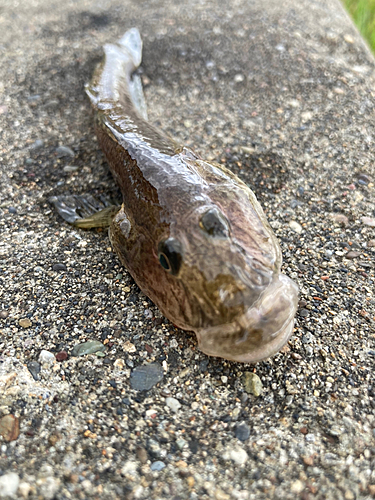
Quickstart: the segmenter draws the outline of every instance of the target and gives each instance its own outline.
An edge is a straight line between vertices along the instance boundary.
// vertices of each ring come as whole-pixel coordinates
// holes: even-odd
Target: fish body
[[[91,83],[85,87],[95,113],[95,128],[98,140],[123,195],[123,204],[112,218],[110,229],[111,242],[120,259],[141,289],[176,326],[196,333],[200,349],[207,354],[241,362],[255,362],[273,355],[284,345],[292,333],[297,303],[298,290],[295,283],[280,272],[282,260],[280,247],[253,192],[229,170],[217,164],[204,161],[190,149],[181,146],[151,125],[148,121],[139,77],[132,75],[141,62],[142,43],[138,30],[133,27],[117,43],[104,45],[105,59],[96,69]]]

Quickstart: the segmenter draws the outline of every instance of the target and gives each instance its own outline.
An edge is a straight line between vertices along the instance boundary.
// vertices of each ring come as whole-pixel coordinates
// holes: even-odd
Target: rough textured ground
[[[75,2],[3,0],[0,9],[0,123],[1,127],[0,246],[0,496],[36,499],[271,499],[355,499],[375,497],[375,404],[374,400],[375,322],[375,248],[374,61],[338,1],[280,0],[189,1],[182,6],[171,0]],[[197,351],[195,337],[175,329],[143,295],[112,252],[106,232],[77,232],[59,219],[46,200],[53,193],[84,192],[118,194],[93,134],[91,113],[83,88],[101,54],[101,44],[115,39],[131,26],[138,26],[144,38],[143,80],[151,120],[204,156],[225,163],[255,190],[283,247],[285,272],[299,283],[301,296],[294,335],[285,349],[273,359],[251,366],[210,358]],[[100,340],[105,353],[72,357],[72,347],[88,340]],[[143,381],[130,373],[147,364],[150,384],[160,381],[147,392],[131,388]],[[264,386],[259,397],[249,393],[249,372],[255,372]]]

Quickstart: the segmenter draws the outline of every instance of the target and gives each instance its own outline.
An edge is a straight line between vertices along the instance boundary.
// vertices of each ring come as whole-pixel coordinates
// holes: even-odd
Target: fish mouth
[[[294,317],[297,309],[298,295],[298,287],[291,279],[282,274],[275,277],[256,302],[252,305],[241,315],[230,323],[196,330],[199,347],[205,354],[220,357],[234,361],[250,363],[255,363],[270,357],[278,352],[288,340],[292,334],[294,325]]]

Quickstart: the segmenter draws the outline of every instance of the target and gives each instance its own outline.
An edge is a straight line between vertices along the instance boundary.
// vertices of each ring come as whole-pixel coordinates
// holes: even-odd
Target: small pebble
[[[349,34],[345,34],[344,36],[344,40],[348,43],[353,44],[354,42],[354,41],[353,37]]]
[[[248,456],[247,452],[243,449],[239,447],[235,447],[237,448],[232,448],[226,453],[224,458],[228,458],[238,465],[242,465],[248,460]]]
[[[0,497],[3,498],[8,497],[12,497],[16,494],[19,484],[20,480],[18,475],[14,472],[10,472],[0,476]]]
[[[45,364],[53,363],[55,360],[55,355],[52,353],[46,350],[42,350],[39,355],[39,362],[42,364],[47,363]]]
[[[361,222],[366,225],[370,227],[375,227],[375,218],[365,217],[361,217]]]
[[[360,173],[358,177],[358,181],[366,185],[370,183],[371,181],[370,177],[367,175],[363,173]]]
[[[8,317],[9,313],[9,312],[5,310],[1,310],[0,313],[0,318],[2,319],[6,319]]]
[[[172,411],[177,412],[181,406],[180,402],[175,398],[171,397],[167,397],[166,399],[166,403],[169,408],[171,408]]]
[[[234,77],[234,81],[235,83],[239,83],[243,82],[245,78],[244,75],[240,74],[236,74]]]
[[[65,361],[68,357],[68,356],[67,352],[63,350],[56,354],[55,359],[59,362]]]
[[[130,378],[130,382],[131,388],[140,391],[146,391],[151,389],[155,385],[162,380],[164,375],[164,371],[162,367],[159,363],[151,363],[149,364],[136,367],[132,372]]]
[[[19,419],[11,414],[3,416],[0,420],[0,434],[6,442],[10,442],[16,440],[18,437],[20,432]]]
[[[295,480],[291,485],[291,492],[294,493],[298,494],[302,492],[305,488],[305,487],[304,483],[300,480]]]
[[[293,199],[290,203],[290,207],[294,209],[295,207],[296,209],[296,207],[301,205],[301,202],[295,199]]]
[[[235,429],[235,434],[236,438],[242,441],[246,441],[249,438],[250,434],[250,429],[248,425],[244,422],[238,424]]]
[[[124,352],[131,353],[132,353],[136,352],[136,348],[134,344],[133,345],[130,341],[126,341],[123,347]]]
[[[75,154],[72,149],[66,146],[60,146],[56,148],[56,152],[59,159],[60,158],[67,156],[74,157],[75,155]]]
[[[360,256],[361,254],[361,252],[353,251],[349,251],[345,256],[345,258],[350,259],[354,259]]]
[[[75,345],[72,351],[72,356],[82,356],[90,354],[93,354],[99,351],[103,352],[107,349],[106,348],[100,341],[94,340],[93,341],[89,341],[79,344]]]
[[[41,369],[41,365],[37,362],[36,361],[32,361],[27,364],[27,367],[34,379],[34,380],[38,381],[39,379],[39,374]]]
[[[166,464],[164,462],[160,461],[156,461],[151,464],[150,469],[153,471],[160,471],[166,467]]]
[[[252,394],[257,397],[261,394],[263,389],[263,385],[259,377],[255,373],[251,372],[244,372],[243,376],[242,377],[242,382],[245,390],[248,394]]]
[[[23,318],[25,319],[20,319],[18,323],[19,323],[19,325],[23,328],[29,328],[32,324],[32,322],[27,318]]]
[[[16,208],[11,206],[11,207],[8,208],[8,212],[12,214],[16,214],[17,212]]]
[[[181,450],[186,447],[187,447],[187,443],[188,444],[184,439],[180,438],[176,440],[176,444],[179,449]]]
[[[31,489],[31,485],[29,483],[25,482],[21,482],[18,487],[18,492],[21,497],[27,499],[29,495]]]
[[[57,263],[53,265],[52,268],[55,271],[67,271],[67,268],[65,264],[61,263]]]
[[[79,168],[78,166],[66,165],[65,167],[64,165],[63,171],[68,173],[71,172],[75,172],[80,169]]]
[[[302,317],[308,317],[310,313],[309,314],[309,310],[305,309],[301,309],[299,312],[299,315]]]
[[[292,221],[289,222],[289,226],[293,231],[297,233],[301,233],[303,229],[301,225],[297,222],[292,220]]]
[[[30,149],[39,149],[43,147],[44,147],[44,141],[40,139],[37,139],[30,147]]]
[[[344,226],[346,226],[349,224],[349,220],[348,217],[343,214],[336,213],[332,215],[332,219],[338,224],[340,224]]]
[[[136,450],[136,455],[139,461],[143,464],[147,463],[148,457],[148,455],[146,449],[142,447],[138,447]]]

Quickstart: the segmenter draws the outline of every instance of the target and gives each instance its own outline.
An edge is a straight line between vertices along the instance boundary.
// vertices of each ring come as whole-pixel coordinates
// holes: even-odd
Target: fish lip
[[[252,305],[236,320],[228,324],[199,329],[195,330],[198,340],[199,348],[206,354],[244,363],[255,363],[271,357],[279,351],[289,339],[293,333],[294,321],[298,300],[298,288],[294,281],[284,275],[280,274],[275,278],[256,302]]]

